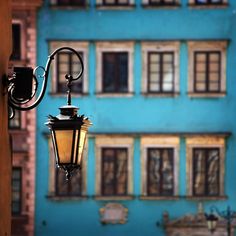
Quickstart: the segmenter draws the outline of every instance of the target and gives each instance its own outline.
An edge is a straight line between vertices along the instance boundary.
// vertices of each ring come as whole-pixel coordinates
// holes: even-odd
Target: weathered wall
[[[9,57],[11,53],[11,0],[0,1],[0,28],[1,32],[0,55],[0,110],[0,195],[1,193],[0,202],[0,236],[10,236],[11,220],[11,160],[9,140],[8,127],[7,97],[4,93],[4,89],[2,83],[2,77],[7,71]]]
[[[236,111],[236,84],[235,75],[236,32],[235,28],[236,18],[236,1],[232,0],[227,8],[219,9],[193,9],[189,7],[187,0],[181,0],[181,7],[174,9],[155,10],[141,8],[141,0],[135,1],[136,5],[135,9],[116,11],[95,9],[96,0],[89,1],[90,6],[86,10],[70,9],[51,9],[49,0],[44,2],[44,6],[39,13],[38,32],[38,65],[45,65],[49,49],[49,40],[79,40],[89,42],[89,88],[88,95],[80,98],[73,98],[73,104],[80,106],[80,111],[90,117],[94,125],[90,128],[90,132],[105,133],[113,132],[122,133],[195,132],[219,132],[228,131],[233,134],[227,140],[225,167],[225,194],[229,198],[225,200],[219,200],[205,201],[206,210],[213,204],[224,210],[226,205],[231,205],[235,211],[236,193],[236,155],[236,127],[235,123]],[[171,217],[176,218],[196,211],[198,201],[184,198],[187,194],[185,139],[181,137],[180,144],[179,183],[179,191],[180,199],[173,201],[166,200],[158,201],[140,200],[141,191],[140,148],[140,139],[138,135],[134,139],[133,172],[134,200],[120,202],[129,209],[128,218],[128,223],[123,225],[100,225],[99,209],[107,202],[98,201],[94,198],[96,186],[96,155],[95,142],[92,137],[89,141],[87,172],[87,191],[88,199],[80,201],[54,201],[48,198],[49,165],[48,146],[47,139],[42,135],[46,130],[44,123],[48,114],[58,115],[58,107],[66,103],[64,96],[53,97],[47,92],[44,99],[38,108],[37,127],[37,162],[36,223],[36,235],[40,236],[63,235],[67,234],[71,236],[78,235],[86,236],[93,235],[132,236],[151,235],[164,235],[163,227],[157,227],[156,222],[162,220],[162,212],[168,210]],[[227,51],[227,96],[215,99],[207,98],[190,98],[188,94],[188,40],[218,40],[221,39],[229,40]],[[142,66],[141,41],[174,40],[180,41],[180,95],[175,98],[144,97],[141,90],[142,78]],[[96,65],[96,41],[134,41],[134,93],[133,97],[105,98],[98,98],[96,91]],[[50,85],[47,91],[51,91]]]

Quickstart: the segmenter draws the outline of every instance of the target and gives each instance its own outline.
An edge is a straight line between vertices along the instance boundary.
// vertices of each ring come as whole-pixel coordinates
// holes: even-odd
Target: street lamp
[[[231,224],[233,219],[236,218],[236,212],[231,210],[229,205],[225,211],[219,211],[219,210],[216,206],[212,206],[211,209],[211,213],[209,214],[205,214],[207,222],[208,228],[212,234],[216,229],[218,218],[213,212],[216,211],[217,215],[223,218],[227,221],[227,236],[231,236]]]
[[[66,173],[67,179],[70,179],[72,172],[76,169],[80,169],[81,165],[84,146],[88,129],[91,123],[84,115],[77,115],[78,107],[71,105],[71,90],[73,81],[78,80],[83,75],[83,63],[81,58],[77,51],[69,47],[62,47],[55,50],[48,58],[45,68],[41,66],[37,67],[34,69],[27,67],[15,67],[13,76],[10,78],[5,77],[5,82],[8,88],[8,101],[11,112],[10,119],[14,117],[14,109],[26,111],[34,108],[41,102],[46,90],[50,66],[56,54],[63,50],[68,50],[76,54],[80,63],[80,69],[79,74],[74,79],[72,75],[66,74],[65,78],[67,82],[68,91],[67,89],[67,105],[60,107],[60,114],[56,116],[49,115],[48,120],[45,124],[47,125],[50,131],[57,167],[62,168]],[[38,86],[38,77],[43,79],[41,90],[38,97],[34,101]],[[44,72],[40,75],[39,71]]]

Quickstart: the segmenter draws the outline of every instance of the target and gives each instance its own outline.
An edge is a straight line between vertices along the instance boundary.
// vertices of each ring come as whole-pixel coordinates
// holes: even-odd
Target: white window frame
[[[159,42],[142,42],[141,46],[142,48],[142,93],[147,96],[156,96],[160,97],[171,96],[175,96],[179,94],[179,65],[179,52],[180,42],[176,41],[170,42],[172,41],[167,41],[165,42],[161,41]],[[148,53],[150,52],[173,52],[174,54],[174,85],[175,91],[172,93],[148,93],[147,86],[148,88]]]
[[[87,165],[88,147],[88,143],[86,140],[85,147],[83,153],[83,161],[81,170],[74,170],[77,171],[81,171],[82,177],[82,191],[80,196],[60,196],[56,195],[56,168],[59,168],[56,166],[55,159],[55,155],[54,153],[52,141],[49,135],[48,134],[47,140],[48,138],[49,158],[49,173],[48,192],[48,197],[54,200],[74,199],[80,199],[86,197],[87,189]],[[66,174],[65,177],[66,179]]]
[[[84,96],[88,94],[89,75],[88,74],[88,51],[89,43],[87,42],[83,42],[61,41],[54,41],[50,42],[50,53],[51,53],[60,47],[70,47],[77,51],[78,52],[82,52],[83,54],[83,58],[84,70],[83,75],[80,79],[84,80],[82,82],[83,87],[82,88],[82,93],[76,93],[72,92],[72,96],[77,97]],[[52,63],[51,80],[51,89],[52,95],[57,96],[55,95],[63,96],[67,96],[67,94],[65,93],[57,92],[57,80],[56,82],[57,76],[57,69],[56,65],[57,61],[57,57],[55,57],[55,61]],[[65,78],[65,82],[66,84],[66,80]]]
[[[151,136],[141,137],[141,192],[142,194],[141,199],[153,200],[164,199],[176,199],[177,196],[178,198],[179,188],[179,156],[180,142],[180,138],[176,136],[163,136],[153,135],[155,136]],[[149,196],[147,193],[147,152],[148,148],[173,148],[174,152],[174,194],[171,196]]]
[[[110,200],[114,199],[125,200],[132,198],[131,195],[133,192],[133,163],[134,145],[134,141],[132,137],[126,136],[117,136],[104,135],[100,136],[97,136],[95,141],[96,151],[96,168],[95,179],[96,177],[95,186],[96,198],[99,200],[105,200],[109,199]],[[127,148],[128,154],[128,161],[127,172],[128,170],[127,195],[125,196],[105,196],[101,195],[101,170],[102,152],[102,148]]]
[[[226,94],[226,59],[227,41],[189,41],[188,44],[188,53],[189,59],[188,75],[189,79],[188,84],[188,93],[190,97],[224,97]],[[199,51],[203,51],[207,52],[210,51],[219,51],[221,54],[221,76],[220,80],[221,90],[220,92],[210,93],[198,93],[194,92],[194,53]]]
[[[96,61],[97,65],[96,70],[96,91],[98,96],[101,97],[129,97],[133,95],[133,66],[134,46],[134,42],[97,42],[96,45]],[[127,52],[128,54],[128,92],[126,93],[103,93],[102,90],[102,85],[103,77],[102,70],[103,64],[102,55],[106,52]]]
[[[225,198],[224,193],[224,186],[225,164],[225,138],[223,137],[211,136],[197,136],[195,137],[190,137],[186,138],[186,166],[187,176],[186,174],[187,180],[187,196],[198,199],[208,199],[208,198],[212,199]],[[193,195],[193,163],[192,159],[193,155],[193,149],[196,148],[219,148],[220,154],[220,165],[219,163],[220,171],[220,180],[219,185],[220,189],[219,192],[219,196],[197,196]]]

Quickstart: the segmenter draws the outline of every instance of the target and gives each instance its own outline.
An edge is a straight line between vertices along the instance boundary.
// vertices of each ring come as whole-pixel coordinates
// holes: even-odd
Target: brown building
[[[12,172],[12,235],[17,236],[26,236],[34,235],[34,216],[35,194],[35,110],[31,110],[26,112],[16,111],[14,119],[10,120],[9,125],[9,131],[12,142],[12,165],[13,163]],[[16,66],[31,67],[35,68],[36,64],[36,13],[37,9],[41,4],[42,0],[12,0],[12,31],[13,51],[11,56],[10,67]]]

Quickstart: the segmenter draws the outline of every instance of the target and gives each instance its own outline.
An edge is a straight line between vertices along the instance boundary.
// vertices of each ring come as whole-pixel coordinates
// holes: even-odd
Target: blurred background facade
[[[21,39],[27,43],[19,48],[26,53],[22,60],[27,65],[35,66],[35,57],[38,65],[45,65],[48,55],[60,46],[68,46],[77,50],[83,58],[85,70],[82,80],[74,84],[72,103],[80,107],[80,114],[87,114],[93,123],[88,139],[82,171],[74,174],[70,182],[66,182],[64,173],[55,169],[54,158],[45,123],[47,115],[58,115],[58,108],[66,103],[65,73],[76,75],[78,71],[76,57],[68,52],[61,52],[55,59],[51,73],[51,77],[45,98],[37,109],[37,120],[34,112],[21,115],[20,121],[16,118],[10,125],[14,127],[21,124],[24,131],[14,130],[15,140],[20,136],[28,141],[23,143],[31,144],[36,130],[36,142],[19,153],[16,145],[18,141],[13,141],[14,158],[13,179],[18,202],[13,200],[13,209],[20,209],[19,216],[28,215],[31,220],[35,214],[35,223],[25,227],[31,236],[31,228],[37,236],[83,235],[120,235],[124,236],[143,235],[209,235],[204,215],[211,205],[216,205],[222,209],[229,205],[235,208],[236,192],[234,187],[236,159],[235,137],[236,127],[234,121],[235,114],[236,86],[234,68],[236,47],[234,26],[236,18],[236,2],[224,0],[80,0],[44,0],[37,16],[37,24],[35,29],[35,8],[30,8],[30,17],[23,12],[13,14],[13,31],[19,32],[18,22],[26,26],[20,27]],[[222,222],[214,235],[224,235],[226,222]],[[31,196],[31,207],[26,207],[27,196]],[[36,168],[36,190],[34,199],[34,172]]]

